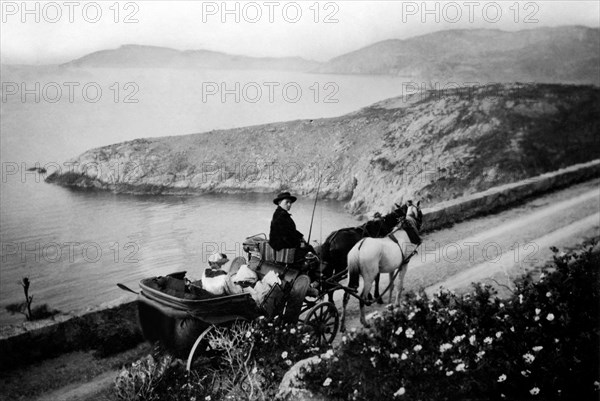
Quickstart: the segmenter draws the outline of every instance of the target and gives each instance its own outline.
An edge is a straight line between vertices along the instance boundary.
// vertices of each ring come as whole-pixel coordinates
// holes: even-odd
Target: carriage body
[[[196,339],[202,332],[212,325],[219,325],[237,321],[250,321],[263,314],[250,295],[246,293],[202,299],[193,299],[184,292],[185,284],[184,280],[168,276],[143,279],[140,283],[141,291],[138,296],[138,310],[140,325],[145,338],[150,341],[156,341],[178,356],[188,353]],[[160,289],[157,284],[161,280],[166,281],[167,285]]]
[[[321,340],[331,342],[337,333],[339,322],[337,310],[334,305],[322,300],[324,294],[313,294],[320,287],[311,279],[305,268],[308,264],[319,265],[318,260],[307,264],[305,259],[288,263],[275,260],[253,260],[254,256],[248,252],[248,264],[256,269],[258,278],[262,279],[269,271],[275,271],[282,281],[282,285],[274,284],[261,303],[257,304],[250,294],[246,292],[234,295],[214,296],[199,299],[191,284],[185,280],[185,272],[174,273],[165,277],[151,277],[140,281],[141,290],[138,296],[138,309],[140,325],[145,338],[150,341],[157,341],[176,355],[182,357],[189,353],[191,358],[199,340],[206,331],[215,326],[224,326],[239,321],[251,321],[261,316],[270,319],[280,314],[285,322],[297,322],[303,314],[305,323],[315,326]],[[307,296],[307,292],[312,288],[313,296]],[[235,268],[244,263],[238,262]],[[236,259],[232,263],[233,270]]]

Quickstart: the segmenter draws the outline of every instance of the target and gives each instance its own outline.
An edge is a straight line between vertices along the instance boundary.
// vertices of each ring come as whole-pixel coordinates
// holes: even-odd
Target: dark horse
[[[395,226],[406,216],[407,206],[395,204],[395,209],[389,214],[380,218],[369,221],[361,226],[344,228],[333,232],[327,237],[320,248],[321,272],[323,278],[328,279],[341,272],[345,271],[347,267],[347,256],[352,247],[363,238],[368,237],[380,238],[385,236],[390,233]],[[377,278],[375,289],[375,298],[379,297],[378,279]],[[333,303],[333,291],[328,293],[328,300]],[[325,283],[322,291],[327,291],[331,288]],[[341,280],[343,277],[336,277],[337,281]]]

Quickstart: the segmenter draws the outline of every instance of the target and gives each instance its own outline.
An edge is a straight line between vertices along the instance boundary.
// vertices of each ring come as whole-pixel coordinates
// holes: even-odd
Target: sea
[[[65,313],[82,311],[121,297],[124,292],[115,284],[122,283],[137,291],[141,278],[185,271],[190,278],[199,277],[213,251],[225,253],[230,257],[243,256],[242,243],[247,236],[268,232],[274,206],[272,200],[275,194],[255,193],[178,196],[130,195],[68,189],[43,182],[46,174],[29,170],[38,166],[52,171],[88,149],[139,138],[172,136],[282,121],[340,116],[387,98],[401,95],[408,79],[399,77],[314,74],[274,71],[135,69],[66,69],[53,66],[3,66],[1,71],[2,99],[0,106],[0,147],[2,170],[0,186],[0,326],[22,322],[25,316],[6,312],[7,305],[25,300],[21,278],[29,277],[33,306],[44,304]],[[333,230],[358,224],[355,218],[346,213],[340,201],[310,199],[299,198],[291,211],[299,230],[308,236],[312,220],[311,240],[321,241]]]

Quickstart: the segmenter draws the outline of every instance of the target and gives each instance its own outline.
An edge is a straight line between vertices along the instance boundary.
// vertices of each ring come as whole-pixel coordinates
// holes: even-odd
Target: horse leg
[[[379,285],[380,279],[380,274],[378,273],[375,278],[374,283],[374,296],[377,301],[378,304],[383,304],[383,300],[380,297]]]
[[[368,298],[366,298],[370,293],[370,292],[372,284],[372,280],[368,280],[363,277],[364,282],[364,286],[360,299],[360,320],[364,327],[370,327],[366,320],[364,309],[365,304],[364,300]]]
[[[330,265],[329,263],[329,271],[325,277],[332,277],[337,274],[347,269],[347,267],[345,264],[343,265],[331,263]],[[334,298],[334,294],[336,291],[335,286],[337,285],[332,285],[326,284],[325,286],[325,290],[328,291],[327,298],[328,296],[328,301],[334,304],[335,306]]]
[[[392,302],[392,297],[394,290],[394,272],[390,272],[389,275],[389,282],[390,280],[389,287],[389,292],[390,290],[388,304],[391,304]]]
[[[321,278],[320,276],[321,283],[321,287],[320,291],[327,292],[328,301],[334,304],[333,294],[336,290],[331,290],[331,285],[325,282],[325,280],[331,277],[335,274],[335,267],[331,263],[323,261],[321,264]]]
[[[325,290],[329,292],[327,293],[328,301],[334,304],[335,305],[334,299],[334,295],[335,289],[330,286],[329,284],[325,284],[324,287]]]
[[[345,332],[346,330],[345,324],[346,310],[350,295],[344,291],[342,312],[340,330],[341,332]]]
[[[401,293],[403,289],[403,283],[407,270],[407,264],[403,264],[400,268],[401,269],[398,275],[398,290],[396,296],[396,306],[400,308]],[[390,301],[391,303],[391,299],[390,297]]]

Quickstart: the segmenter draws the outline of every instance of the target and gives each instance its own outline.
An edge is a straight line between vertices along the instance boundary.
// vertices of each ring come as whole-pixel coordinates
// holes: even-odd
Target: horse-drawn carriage
[[[320,261],[312,252],[303,257],[296,258],[293,250],[274,251],[270,246],[265,234],[247,238],[243,248],[247,253],[247,258],[239,257],[232,261],[229,274],[235,273],[241,266],[246,265],[256,272],[259,280],[274,271],[280,279],[280,284],[273,284],[259,303],[247,292],[232,295],[208,296],[199,290],[199,286],[185,278],[185,272],[174,273],[164,277],[154,277],[143,279],[140,283],[141,291],[138,295],[138,307],[140,323],[146,340],[157,341],[180,357],[187,355],[188,369],[207,334],[214,326],[224,326],[241,321],[251,321],[261,316],[271,320],[279,314],[285,322],[300,322],[308,327],[312,336],[320,343],[331,343],[336,336],[339,326],[339,314],[334,304],[323,299],[327,293],[320,290],[324,287],[320,282]]]
[[[344,291],[344,301],[342,319],[343,331],[346,306],[349,296],[360,299],[361,321],[366,325],[363,308],[371,283],[380,272],[390,273],[390,291],[399,272],[401,281],[406,271],[406,266],[421,241],[417,234],[421,224],[421,214],[415,225],[406,225],[406,209],[397,205],[397,209],[377,222],[377,231],[369,230],[368,223],[364,229],[338,230],[327,238],[320,253],[322,258],[328,258],[324,263],[311,252],[298,258],[293,249],[273,250],[264,234],[248,237],[243,245],[248,258],[240,257],[233,260],[230,269],[230,275],[244,265],[256,272],[259,280],[273,272],[280,278],[280,284],[274,284],[258,303],[248,292],[229,295],[206,297],[199,294],[195,285],[185,278],[185,272],[171,274],[165,277],[154,277],[145,279],[140,282],[141,291],[138,296],[138,304],[140,323],[146,339],[159,342],[180,356],[187,355],[188,370],[199,346],[213,327],[227,325],[240,321],[251,321],[261,316],[271,319],[280,314],[286,322],[300,322],[307,326],[315,339],[322,344],[333,342],[340,325],[339,314],[332,297],[333,292],[340,289]],[[376,257],[366,262],[358,255],[363,247],[376,249],[370,253]],[[357,295],[359,273],[366,282],[361,295]],[[349,275],[349,287],[341,285],[339,281]],[[405,246],[411,244],[415,250],[407,253]],[[381,252],[387,253],[383,261]],[[323,300],[327,294],[329,301]]]

